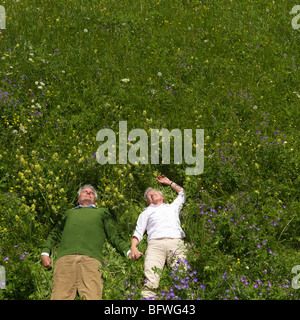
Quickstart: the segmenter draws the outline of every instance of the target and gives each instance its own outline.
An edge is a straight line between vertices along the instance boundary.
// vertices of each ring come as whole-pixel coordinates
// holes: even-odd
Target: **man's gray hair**
[[[86,184],[79,188],[78,193],[78,198],[79,198],[82,191],[87,188],[90,188],[94,191],[95,195],[95,200],[97,200],[97,196],[98,197],[96,189],[94,188],[95,187],[89,184]]]
[[[153,190],[159,193],[163,196],[163,193],[159,190],[155,189],[148,187],[150,188],[147,188],[144,194],[144,198],[147,203],[148,203],[147,198],[147,194],[151,191]]]

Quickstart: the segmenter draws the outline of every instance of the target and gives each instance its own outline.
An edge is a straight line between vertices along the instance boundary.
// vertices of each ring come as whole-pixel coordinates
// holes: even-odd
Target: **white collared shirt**
[[[147,241],[152,239],[163,238],[181,238],[185,237],[185,234],[181,227],[179,218],[179,214],[182,207],[185,201],[185,196],[184,191],[181,191],[176,198],[171,204],[166,204],[156,205],[152,204],[147,207],[139,216],[137,223],[136,228],[133,235],[140,241],[141,241],[145,232],[147,232]]]

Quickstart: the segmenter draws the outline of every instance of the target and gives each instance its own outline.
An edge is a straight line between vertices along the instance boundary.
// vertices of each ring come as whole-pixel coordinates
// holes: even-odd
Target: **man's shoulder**
[[[151,211],[151,206],[149,205],[148,207],[144,208],[144,209],[140,214],[141,217],[143,215],[144,216],[149,214],[152,210]]]

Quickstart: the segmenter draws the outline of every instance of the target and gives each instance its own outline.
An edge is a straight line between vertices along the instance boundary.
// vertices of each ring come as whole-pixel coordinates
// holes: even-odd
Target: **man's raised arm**
[[[165,185],[169,185],[176,193],[178,193],[184,190],[184,188],[178,185],[173,181],[172,181],[168,178],[163,175],[156,177],[156,179],[157,181]]]

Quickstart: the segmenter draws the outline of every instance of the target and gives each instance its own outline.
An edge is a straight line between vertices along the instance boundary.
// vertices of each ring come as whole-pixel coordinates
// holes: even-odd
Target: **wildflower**
[[[41,166],[38,164],[37,164],[34,166],[36,171],[39,172],[42,170]]]
[[[84,32],[87,33],[88,31],[88,29],[84,29]]]
[[[27,131],[27,129],[26,131],[24,126],[20,125],[19,129],[24,133],[28,132]]]
[[[161,74],[163,73],[159,72],[156,74],[160,77],[163,75]]]
[[[119,81],[126,83],[130,81],[130,79],[126,78],[122,79]]]
[[[222,276],[223,279],[227,279],[229,277],[226,277],[227,273],[226,270]]]

